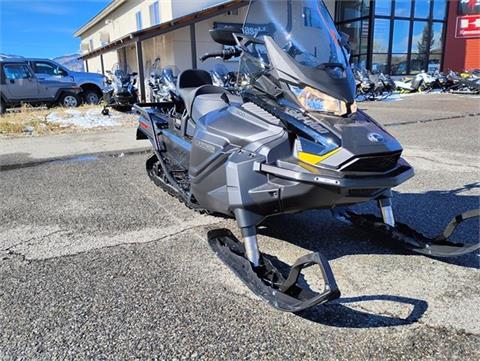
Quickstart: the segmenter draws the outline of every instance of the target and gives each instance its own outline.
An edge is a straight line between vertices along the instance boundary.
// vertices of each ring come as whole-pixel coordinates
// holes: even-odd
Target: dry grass
[[[73,126],[67,126],[47,121],[47,116],[53,112],[61,115],[67,111],[67,108],[57,107],[51,109],[44,107],[34,107],[25,104],[21,107],[10,111],[0,117],[0,136],[42,135],[64,133],[80,131],[89,131],[88,129],[80,128]],[[74,109],[83,112],[96,108],[100,108],[102,105],[82,105]],[[134,119],[134,115],[130,114],[121,114],[126,120],[125,124],[133,123]],[[112,114],[116,111],[111,110]]]

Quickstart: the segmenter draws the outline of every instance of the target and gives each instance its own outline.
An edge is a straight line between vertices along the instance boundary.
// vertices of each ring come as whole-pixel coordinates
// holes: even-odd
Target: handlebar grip
[[[233,57],[237,57],[241,54],[241,50],[233,48],[229,48],[231,49],[226,49],[222,51],[218,52],[204,54],[204,55],[199,58],[202,62],[209,58],[216,57],[220,57],[224,60],[227,60]]]
[[[200,57],[200,59],[202,62],[209,58],[216,57],[223,57],[224,51],[220,51],[222,52],[207,53]]]

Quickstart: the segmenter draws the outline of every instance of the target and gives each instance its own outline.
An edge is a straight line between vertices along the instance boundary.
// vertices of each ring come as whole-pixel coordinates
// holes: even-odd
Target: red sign
[[[456,33],[455,38],[467,38],[480,37],[480,15],[469,15],[467,16],[457,16],[456,29]]]

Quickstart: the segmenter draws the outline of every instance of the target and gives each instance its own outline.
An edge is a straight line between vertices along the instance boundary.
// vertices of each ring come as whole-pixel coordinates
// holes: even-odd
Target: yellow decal
[[[298,153],[298,158],[302,161],[310,164],[315,165],[324,160],[328,158],[338,152],[341,148],[339,147],[323,155],[318,155],[300,151]]]

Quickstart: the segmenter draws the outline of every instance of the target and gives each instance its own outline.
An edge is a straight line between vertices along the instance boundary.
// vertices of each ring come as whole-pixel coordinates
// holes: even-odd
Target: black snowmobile
[[[257,242],[257,227],[266,217],[318,208],[333,209],[339,219],[377,231],[399,242],[411,250],[434,256],[449,256],[475,251],[480,246],[453,243],[448,240],[449,233],[464,219],[477,215],[476,211],[458,216],[446,230],[445,235],[433,240],[395,222],[391,206],[392,188],[414,176],[413,168],[401,157],[402,148],[396,139],[356,106],[354,77],[347,61],[346,39],[338,34],[323,1],[289,1],[251,1],[242,34],[224,28],[211,30],[211,36],[217,42],[231,47],[217,53],[207,54],[202,58],[219,57],[225,59],[240,56],[239,76],[243,79],[239,95],[234,95],[222,88],[213,85],[209,72],[193,69],[183,71],[178,77],[177,90],[180,97],[169,102],[134,106],[140,114],[137,138],[151,140],[155,153],[146,163],[147,172],[153,182],[197,211],[235,217],[244,242],[239,242],[229,230],[213,230],[208,233],[209,243],[215,252],[252,291],[280,310],[295,312],[338,298],[340,293],[327,260],[318,252],[298,258],[288,274],[282,274],[259,250]],[[324,282],[323,292],[318,293],[305,286],[299,277],[303,269],[313,265],[319,266]],[[382,218],[359,215],[340,207],[375,200],[381,209]]]
[[[105,90],[103,95],[104,105],[102,112],[103,115],[109,115],[108,106],[120,111],[129,111],[138,100],[138,94],[135,86],[136,82],[136,72],[125,71],[119,64],[115,64],[112,69],[112,71],[106,71],[110,78],[108,81],[109,87]]]

